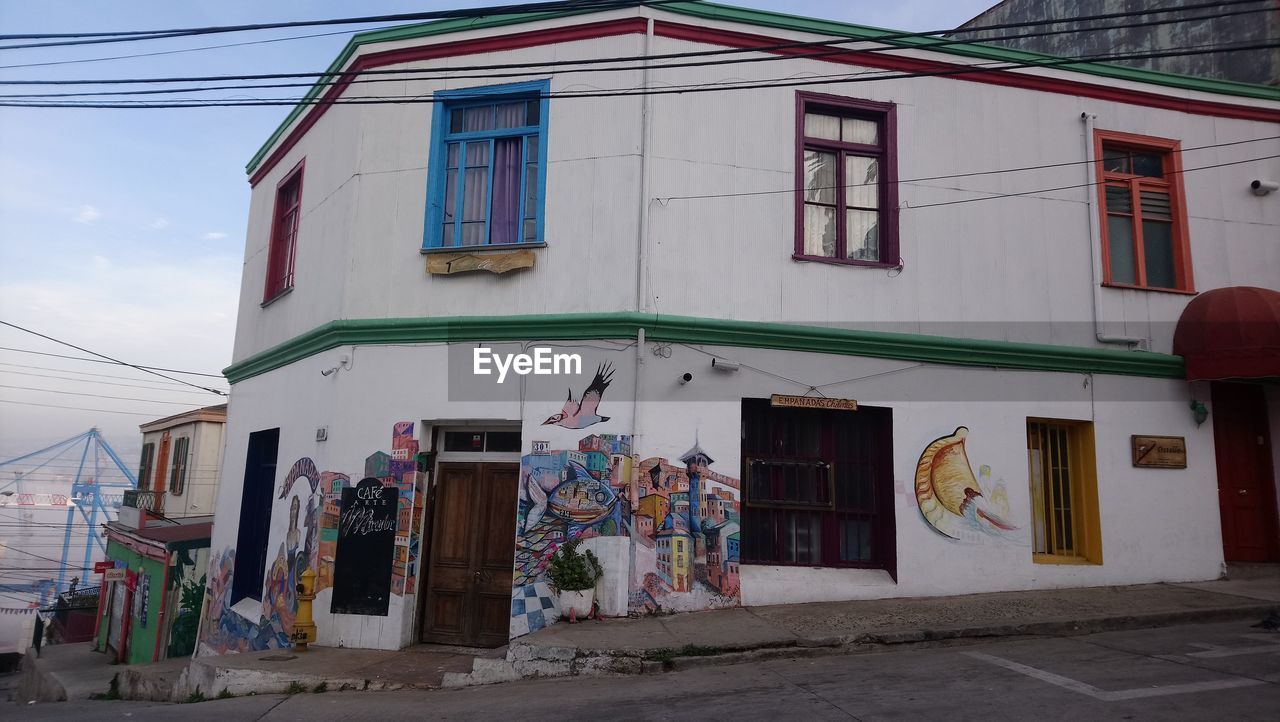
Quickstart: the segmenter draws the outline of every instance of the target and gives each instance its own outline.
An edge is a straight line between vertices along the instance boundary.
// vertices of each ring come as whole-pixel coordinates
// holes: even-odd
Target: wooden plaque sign
[[[1138,467],[1161,468],[1187,468],[1185,437],[1163,436],[1148,436],[1132,435],[1131,440],[1133,466]]]
[[[772,394],[771,399],[771,407],[827,409],[857,411],[857,401],[852,399],[841,399],[821,397],[799,396]]]
[[[398,488],[384,487],[378,479],[369,477],[362,480],[353,488],[343,489],[334,564],[333,591],[331,609],[333,613],[384,616],[388,614],[398,510]]]

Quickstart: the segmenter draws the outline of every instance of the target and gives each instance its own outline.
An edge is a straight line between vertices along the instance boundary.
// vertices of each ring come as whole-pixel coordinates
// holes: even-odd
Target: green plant
[[[237,696],[229,692],[229,689],[224,687],[218,694],[214,699],[231,699]]]
[[[307,688],[301,683],[297,681],[292,681],[286,690],[286,694],[292,695],[307,692]]]
[[[574,540],[560,546],[550,558],[547,574],[552,586],[559,591],[579,591],[592,589],[603,574],[603,569],[597,557],[589,549],[579,555],[577,548],[582,540]]]
[[[207,699],[198,686],[194,691],[190,693],[186,700],[187,703],[196,703],[203,702]]]
[[[313,690],[314,693],[323,693],[327,692],[327,681],[322,681],[316,685]]]

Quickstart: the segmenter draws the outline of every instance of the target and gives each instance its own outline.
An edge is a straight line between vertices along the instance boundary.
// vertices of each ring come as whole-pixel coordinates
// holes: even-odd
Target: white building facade
[[[1218,578],[1227,560],[1277,561],[1278,353],[1266,340],[1280,278],[1280,199],[1253,193],[1250,182],[1280,177],[1280,94],[1276,90],[1087,64],[1044,66],[1045,57],[890,36],[885,31],[694,2],[581,14],[536,14],[449,21],[357,36],[330,69],[355,80],[318,86],[249,164],[253,187],[224,461],[198,654],[289,645],[302,574],[316,572],[319,645],[395,649],[419,641],[495,646],[556,621],[546,559],[564,541],[585,538],[607,569],[596,592],[601,614]],[[576,354],[578,365],[554,374],[476,374],[476,354]],[[1202,327],[1218,328],[1220,307],[1251,309],[1232,352]],[[348,518],[370,489],[393,496],[395,506]],[[1209,306],[1212,324],[1178,326],[1189,303]],[[1182,347],[1205,354],[1209,376],[1188,373]],[[1219,468],[1236,469],[1249,485],[1220,490]]]

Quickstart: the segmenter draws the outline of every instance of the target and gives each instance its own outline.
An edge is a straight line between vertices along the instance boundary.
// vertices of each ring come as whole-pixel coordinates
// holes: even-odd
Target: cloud
[[[158,217],[148,225],[149,228],[155,230],[162,230],[168,227],[171,223],[168,220],[162,217]]]
[[[78,223],[85,224],[89,224],[100,218],[102,214],[99,209],[91,205],[82,205],[72,219]]]
[[[207,232],[202,236],[202,240],[213,241],[225,239],[227,236],[227,234],[223,232],[216,231],[212,232]]]

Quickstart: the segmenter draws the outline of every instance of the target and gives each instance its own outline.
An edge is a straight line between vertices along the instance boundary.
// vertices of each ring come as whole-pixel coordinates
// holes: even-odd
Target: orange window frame
[[[1104,286],[1175,293],[1195,294],[1194,288],[1183,179],[1180,141],[1113,131],[1094,130],[1094,155],[1100,222],[1101,255]],[[1147,285],[1145,249],[1143,241],[1140,191],[1144,189],[1166,192],[1172,205],[1170,209],[1175,288]],[[1118,282],[1112,279],[1106,188],[1123,183],[1130,191],[1133,221],[1135,281],[1131,283]],[[1161,154],[1163,178],[1153,178],[1127,173],[1105,171],[1104,148],[1118,149]]]

